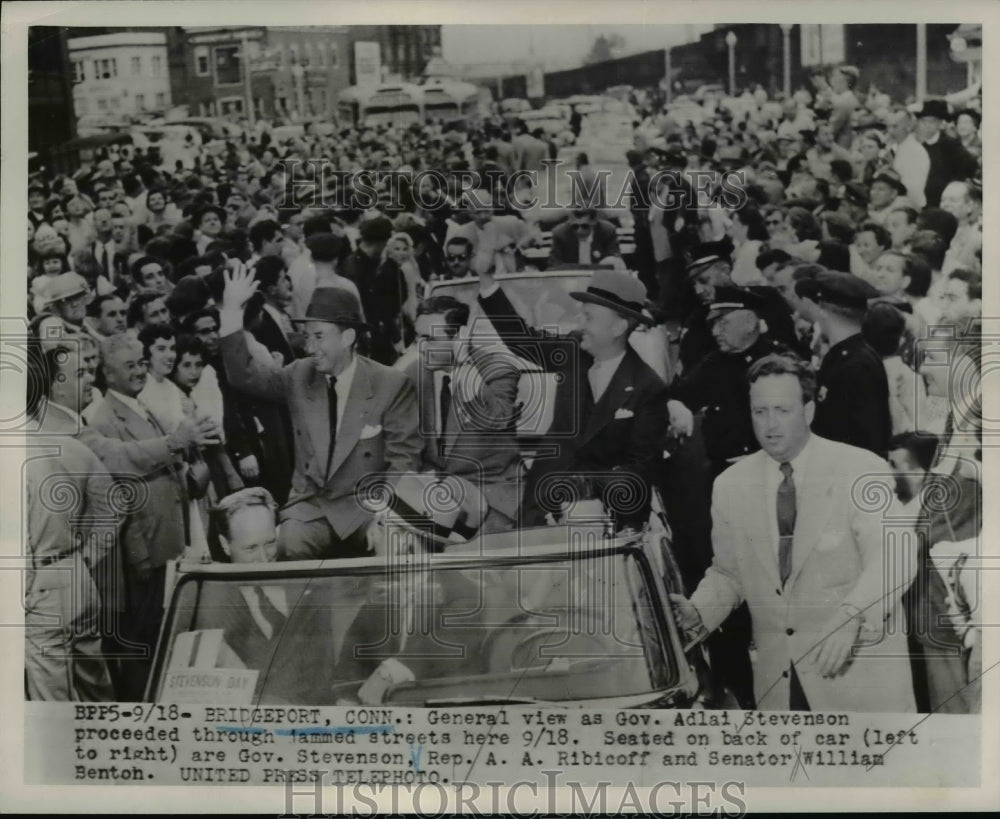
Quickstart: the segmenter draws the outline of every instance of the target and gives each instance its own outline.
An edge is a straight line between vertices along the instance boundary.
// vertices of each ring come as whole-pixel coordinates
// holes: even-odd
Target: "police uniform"
[[[780,293],[774,287],[758,285],[740,288],[757,296],[758,313],[767,323],[769,336],[801,354],[801,344],[798,339],[790,309]],[[689,316],[682,330],[678,353],[680,362],[684,371],[691,371],[710,354],[719,350],[712,334],[708,317],[709,309],[707,305],[699,305]],[[730,256],[732,245],[727,239],[717,242],[704,242],[695,249],[687,266],[686,273],[689,281],[696,274],[715,261],[724,260],[731,266]]]
[[[891,434],[888,379],[880,356],[870,347],[861,334],[859,325],[859,332],[831,346],[822,360],[817,377],[816,409],[812,427],[813,432],[824,438],[867,449],[882,457],[886,455]],[[864,310],[868,300],[878,293],[863,280],[850,274],[835,272],[824,272],[812,279],[798,282],[795,291],[801,296],[811,299],[821,306],[826,303]]]
[[[702,427],[707,457],[711,463],[713,479],[735,459],[760,449],[751,424],[749,401],[749,388],[746,378],[750,366],[762,357],[774,353],[788,353],[789,349],[766,333],[757,338],[751,346],[741,351],[721,351],[717,349],[709,353],[692,369],[671,385],[669,398],[681,401],[693,412],[704,411]],[[766,302],[749,288],[717,287],[713,301],[702,313],[707,328],[725,313],[740,309],[753,310],[759,318],[766,309]]]

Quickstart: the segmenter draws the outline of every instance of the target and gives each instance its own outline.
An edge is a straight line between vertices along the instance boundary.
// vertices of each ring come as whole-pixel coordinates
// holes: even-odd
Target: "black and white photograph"
[[[154,792],[195,805],[205,787],[230,786],[235,802],[206,808],[282,814],[626,812],[673,815],[684,808],[736,816],[771,805],[758,791],[785,788],[796,810],[874,809],[883,788],[897,807],[998,808],[995,656],[989,547],[990,372],[997,372],[996,282],[983,282],[991,116],[992,10],[984,4],[922,7],[800,4],[587,7],[556,1],[545,5],[441,4],[11,3],[4,6],[3,299],[0,328],[5,704],[17,727],[4,788],[29,812],[59,794],[94,794],[58,807],[132,812]]]

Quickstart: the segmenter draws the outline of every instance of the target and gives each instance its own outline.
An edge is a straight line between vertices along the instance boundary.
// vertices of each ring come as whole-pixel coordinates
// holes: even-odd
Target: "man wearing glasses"
[[[616,228],[611,222],[598,218],[596,208],[578,208],[573,211],[571,219],[555,228],[552,233],[552,248],[549,260],[549,267],[553,268],[559,265],[590,265],[600,263],[610,257],[622,257],[618,245]]]
[[[441,279],[460,279],[471,275],[471,264],[473,249],[471,242],[466,237],[458,236],[449,240],[445,246],[444,253],[445,265],[442,271]]]

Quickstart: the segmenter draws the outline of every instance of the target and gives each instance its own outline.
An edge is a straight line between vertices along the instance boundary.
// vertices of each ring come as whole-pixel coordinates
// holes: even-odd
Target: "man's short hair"
[[[889,452],[900,449],[907,451],[920,469],[926,472],[930,471],[934,463],[939,443],[939,437],[933,433],[922,431],[909,431],[895,435],[890,439],[888,447]]]
[[[910,252],[915,255],[921,255],[934,270],[941,270],[947,250],[947,244],[939,234],[930,230],[918,230],[910,239]]]
[[[771,354],[756,361],[750,368],[747,377],[751,385],[761,378],[768,376],[791,375],[799,380],[803,404],[811,403],[815,398],[816,382],[815,376],[808,364],[798,357],[788,354]]]
[[[902,255],[905,260],[904,269],[904,275],[909,277],[909,283],[905,290],[906,294],[912,297],[921,298],[927,296],[932,282],[933,274],[928,262],[922,255]]]
[[[449,246],[456,245],[462,247],[467,256],[471,256],[473,246],[471,241],[467,237],[461,236],[454,236],[445,243],[446,250]]]
[[[255,277],[259,283],[260,290],[263,292],[278,284],[282,275],[286,271],[287,266],[283,258],[276,256],[266,256],[259,259],[254,269]]]
[[[144,356],[148,359],[152,344],[157,340],[161,339],[170,340],[176,338],[176,332],[172,327],[166,324],[159,323],[155,323],[144,326],[142,330],[138,333],[138,339],[142,345]]]
[[[158,299],[164,299],[162,295],[155,293],[141,293],[133,296],[128,308],[127,323],[128,327],[134,327],[146,320],[145,313],[145,309],[147,305]]]
[[[207,317],[212,317],[218,324],[219,318],[218,311],[212,307],[205,307],[191,313],[184,318],[180,325],[182,332],[187,333],[194,334],[196,323],[200,320]]]
[[[102,295],[96,296],[87,307],[87,311],[88,315],[94,318],[100,318],[101,316],[104,303],[110,300],[115,299],[122,300],[116,291]]]
[[[279,223],[270,219],[265,219],[251,225],[249,229],[249,240],[254,250],[258,252],[261,250],[265,242],[272,241],[281,228]]]
[[[901,206],[899,207],[893,207],[890,212],[900,212],[906,215],[907,220],[907,224],[916,224],[919,214],[915,208],[908,206]]]
[[[763,270],[773,264],[778,264],[783,266],[788,262],[792,261],[792,257],[785,251],[779,248],[763,250],[757,257],[756,261],[756,265],[759,270]]]
[[[967,287],[968,297],[971,300],[982,299],[982,275],[972,270],[961,268],[950,272],[948,276],[949,280],[956,280],[965,282]]]
[[[450,338],[456,336],[461,328],[468,323],[470,312],[470,306],[451,296],[435,296],[424,300],[418,306],[416,315],[444,315],[446,330]]]
[[[259,506],[263,506],[269,509],[273,514],[277,509],[277,504],[269,491],[263,487],[247,487],[222,498],[215,506],[210,509],[210,513],[216,524],[219,534],[228,539],[230,538],[229,522],[233,514],[244,508]]]
[[[126,333],[121,333],[102,339],[99,345],[100,357],[103,365],[123,350],[130,350],[143,347],[141,342],[135,337]]]
[[[892,241],[889,232],[882,226],[874,222],[869,221],[862,224],[856,233],[872,232],[876,242],[880,247],[887,248],[891,247]]]

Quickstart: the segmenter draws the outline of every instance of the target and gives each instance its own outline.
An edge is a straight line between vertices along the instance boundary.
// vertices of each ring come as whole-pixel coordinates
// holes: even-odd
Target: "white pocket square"
[[[626,387],[625,388],[625,392],[630,392],[634,391],[634,387],[632,386],[628,386]]]
[[[381,424],[372,426],[370,425],[365,425],[362,430],[359,437],[363,440],[364,439],[372,438],[378,435],[382,432],[382,428]]]
[[[626,409],[618,409],[615,413],[614,418],[615,420],[632,418],[634,415],[633,411]]]

